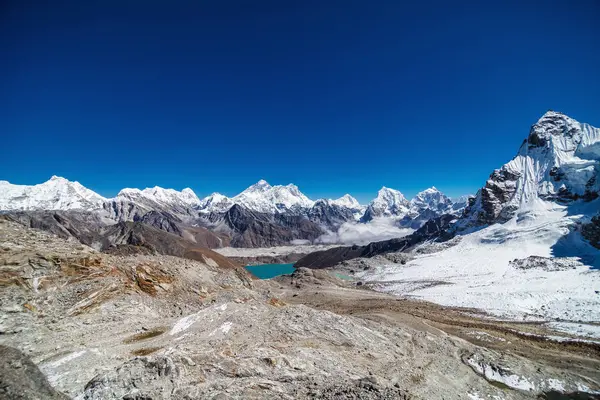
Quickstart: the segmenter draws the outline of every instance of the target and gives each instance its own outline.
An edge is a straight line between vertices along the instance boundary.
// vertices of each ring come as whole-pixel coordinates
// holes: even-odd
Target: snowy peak
[[[161,202],[169,204],[172,203],[182,203],[192,205],[198,205],[200,202],[199,198],[196,195],[190,188],[186,188],[181,191],[179,191],[172,189],[164,189],[160,187],[156,186],[152,188],[147,188],[142,191],[143,194],[151,198],[153,198]]]
[[[262,180],[251,186],[238,195],[232,198],[233,202],[254,211],[269,213],[273,213],[282,212],[298,208],[309,208],[315,203],[302,193],[301,193],[296,185],[290,184],[285,186],[281,185],[271,186],[266,181]]]
[[[600,130],[587,124],[583,124],[561,113],[549,111],[540,118],[531,128],[528,136],[521,146],[516,157],[491,174],[485,186],[479,191],[474,204],[468,211],[470,219],[482,224],[507,221],[521,210],[532,210],[543,206],[543,201],[556,201],[564,203],[580,199],[591,200],[599,196],[600,188],[600,181],[597,176],[600,165]]]
[[[425,190],[418,193],[410,202],[410,208],[415,210],[428,209],[433,210],[437,212],[442,213],[446,212],[451,210],[452,205],[452,201],[445,195],[434,187],[430,188]]]
[[[257,183],[252,185],[246,189],[241,193],[239,194],[244,194],[244,193],[248,194],[253,193],[263,193],[268,191],[273,188],[272,187],[268,182],[262,179],[257,182]]]
[[[188,188],[181,191],[179,191],[172,189],[166,189],[156,186],[152,188],[146,188],[142,190],[133,188],[126,188],[121,190],[115,199],[123,199],[134,202],[138,202],[144,203],[149,201],[155,203],[165,206],[170,206],[174,205],[181,206],[197,206],[200,204],[200,200],[192,190]]]
[[[386,187],[382,187],[378,192],[377,197],[373,200],[371,204],[382,206],[389,209],[390,208],[402,206],[404,207],[408,206],[408,201],[402,193],[398,190],[392,189]]]
[[[0,181],[0,210],[70,210],[75,209],[88,210],[92,210],[101,208],[103,203],[106,199],[93,191],[84,187],[78,182],[70,181],[64,178],[56,176],[52,176],[49,180],[43,183],[35,185],[14,185],[6,181]]]
[[[200,207],[201,211],[206,212],[225,212],[231,208],[234,203],[232,199],[219,193],[216,192],[204,198],[200,202]]]
[[[384,187],[382,187],[378,192],[377,197],[368,205],[364,215],[361,219],[364,222],[370,221],[374,218],[383,216],[388,217],[400,217],[405,215],[408,211],[409,202],[400,191]]]
[[[338,206],[356,210],[363,208],[355,198],[348,194],[346,194],[341,197],[337,199],[334,200],[330,199],[329,201],[330,203]]]

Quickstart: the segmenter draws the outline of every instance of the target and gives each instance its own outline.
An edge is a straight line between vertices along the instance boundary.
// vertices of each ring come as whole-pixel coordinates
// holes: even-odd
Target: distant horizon
[[[303,190],[301,186],[293,182],[283,183],[274,183],[270,182],[266,179],[260,178],[244,187],[235,193],[227,193],[217,190],[206,193],[200,192],[196,190],[190,185],[179,188],[175,187],[156,185],[140,187],[131,186],[126,186],[108,194],[97,190],[83,182],[76,179],[71,179],[67,176],[53,174],[46,179],[39,182],[29,183],[14,182],[9,179],[5,179],[0,176],[0,181],[8,181],[10,184],[31,186],[43,183],[49,181],[54,176],[66,179],[72,182],[77,182],[89,189],[106,198],[115,198],[119,192],[124,189],[138,189],[142,190],[148,188],[159,187],[163,189],[173,189],[179,191],[189,188],[201,199],[205,198],[215,193],[219,193],[228,197],[233,197],[261,180],[265,180],[270,186],[285,186],[291,184],[295,184],[302,193],[312,200],[325,199],[337,199],[347,194],[358,200],[361,205],[366,205],[377,196],[377,194],[381,187],[369,197],[367,196],[364,201],[358,196],[350,192],[346,192],[339,195],[327,196],[313,196],[309,193]],[[431,185],[413,193],[406,192],[399,188],[384,185],[383,187],[400,191],[409,201],[411,199],[420,192],[430,188],[434,187],[441,192],[453,200],[463,196],[475,195],[477,191],[470,193],[465,193],[455,196],[449,194],[435,185]]]
[[[55,174],[76,181],[109,198],[125,187],[191,188],[202,198],[215,191],[231,197],[262,178],[273,184],[295,183],[310,198],[337,198],[348,192],[363,204],[373,198],[382,185],[399,190],[408,198],[433,185],[452,198],[478,191],[492,172],[513,158],[532,125],[550,108],[580,121],[600,127],[600,50],[600,24],[596,22],[600,6],[596,0],[536,2],[442,2],[286,2],[148,2],[86,2],[71,0],[55,3],[6,0],[0,14],[0,41],[4,56],[0,68],[0,129],[4,151],[0,160],[0,178],[19,184],[38,184]]]

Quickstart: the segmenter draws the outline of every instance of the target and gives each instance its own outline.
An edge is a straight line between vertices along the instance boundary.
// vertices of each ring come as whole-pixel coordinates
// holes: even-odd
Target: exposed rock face
[[[516,259],[510,262],[511,266],[518,269],[541,269],[547,271],[559,271],[573,269],[581,265],[581,263],[575,260],[568,258],[531,256],[524,259]]]
[[[281,245],[288,245],[294,240],[313,240],[324,233],[321,227],[302,216],[285,213],[281,214],[268,214],[252,211],[242,206],[236,204],[223,214],[212,213],[205,217],[204,225],[215,232],[228,234],[231,238],[231,245],[235,247],[269,247]]]
[[[104,202],[102,206],[103,210],[109,219],[116,221],[131,221],[142,218],[147,213],[152,210],[151,208],[123,198],[115,198]]]
[[[133,219],[134,221],[139,222],[161,230],[181,236],[182,234],[182,230],[179,225],[182,221],[178,218],[166,212],[161,212],[152,210],[145,214],[140,218]]]
[[[227,211],[234,204],[233,200],[219,193],[212,193],[212,194],[201,200],[200,209],[202,212],[209,213],[223,213]]]
[[[454,212],[453,203],[448,197],[434,187],[430,188],[418,193],[409,203],[409,209],[405,216],[400,221],[400,225],[414,229],[418,229],[430,219]]]
[[[165,189],[159,187],[140,189],[122,189],[117,196],[104,202],[102,207],[107,217],[116,221],[139,221],[150,212],[154,212],[180,219],[178,220],[189,219],[195,217],[200,206],[201,202],[192,190],[188,188],[180,192],[172,189]]]
[[[497,222],[502,223],[513,217],[518,210],[527,207],[534,207],[537,200],[544,200],[566,202],[579,199],[590,200],[597,198],[600,190],[597,177],[600,166],[600,130],[589,125],[580,123],[561,113],[549,111],[531,128],[529,136],[523,143],[515,158],[491,174],[485,185],[478,193],[473,204],[467,208],[468,224],[489,224]]]
[[[79,211],[17,211],[0,214],[0,219],[4,219],[17,222],[25,226],[50,232],[64,239],[73,239],[89,246],[101,247],[99,244],[101,235],[100,232],[105,225],[98,214],[94,213]]]
[[[0,219],[17,222],[25,226],[50,232],[62,238],[74,240],[103,251],[134,253],[139,252],[145,253],[149,251],[155,253],[197,259],[207,255],[216,259],[224,266],[229,267],[238,266],[225,257],[213,252],[207,248],[229,244],[226,238],[222,238],[203,228],[181,228],[175,217],[166,214],[155,212],[149,212],[137,222],[121,222],[111,225],[106,225],[101,219],[97,213],[78,211],[31,211],[27,212],[11,212],[0,215]],[[132,246],[127,249],[117,250],[121,246]]]
[[[31,359],[17,349],[0,344],[0,398],[14,400],[36,400],[40,399],[57,400],[68,400],[68,397],[56,391],[49,383],[47,378],[31,360]]]
[[[181,237],[139,222],[121,222],[108,228],[103,232],[102,239],[102,249],[106,250],[123,245],[139,247],[148,249],[158,254],[170,255],[202,261],[208,257],[216,261],[218,265],[224,268],[236,268],[240,266],[225,257],[206,248],[201,247],[190,241],[186,240]]]
[[[583,225],[581,231],[583,237],[590,242],[591,245],[599,249],[600,249],[600,214],[592,218],[591,222]]]
[[[401,238],[371,243],[364,246],[360,246],[356,245],[343,247],[338,247],[327,250],[312,253],[302,258],[294,264],[296,268],[326,268],[331,267],[341,262],[361,257],[368,258],[387,253],[407,251],[416,245],[426,240],[433,238],[440,238],[447,239],[451,237],[444,235],[456,217],[452,215],[444,215],[440,217],[429,221],[412,234]]]
[[[85,400],[117,400],[131,398],[131,394],[135,392],[135,399],[166,399],[171,398],[176,387],[175,383],[179,376],[179,370],[170,357],[141,357],[130,360],[115,370],[107,374],[94,377],[85,387],[84,396]]]
[[[307,216],[309,220],[326,227],[329,229],[334,229],[346,222],[354,220],[356,213],[360,209],[353,209],[343,206],[338,205],[338,204],[328,200],[321,199],[316,201],[314,205],[308,211]]]

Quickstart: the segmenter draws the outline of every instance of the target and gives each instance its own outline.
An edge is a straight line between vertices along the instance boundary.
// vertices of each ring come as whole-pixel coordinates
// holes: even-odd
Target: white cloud
[[[411,229],[400,228],[395,225],[395,220],[391,218],[384,218],[376,218],[366,223],[347,222],[341,225],[336,232],[328,232],[317,239],[315,243],[332,244],[354,244],[363,245],[371,242],[403,237],[415,231]]]
[[[298,239],[294,239],[296,240],[293,240],[289,243],[292,245],[298,246],[299,245],[309,245],[311,244],[310,240]]]

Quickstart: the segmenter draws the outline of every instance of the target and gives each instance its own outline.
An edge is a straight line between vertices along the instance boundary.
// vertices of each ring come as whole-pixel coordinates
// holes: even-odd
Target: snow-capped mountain
[[[532,126],[528,138],[524,141],[515,157],[509,162],[491,174],[484,187],[478,191],[473,205],[468,209],[469,223],[487,224],[506,221],[513,217],[520,210],[536,208],[541,199],[563,203],[579,199],[591,200],[598,197],[600,190],[600,182],[597,177],[600,166],[600,129],[579,122],[561,113],[550,111],[545,114]]]
[[[337,199],[329,199],[330,203],[338,206],[348,208],[348,209],[359,210],[364,208],[356,199],[349,194],[346,194],[341,197]]]
[[[346,222],[355,221],[359,219],[361,215],[361,208],[347,207],[348,202],[346,198],[341,204],[334,200],[320,199],[315,201],[312,207],[306,211],[306,215],[309,220],[319,224],[329,229],[335,229]]]
[[[43,183],[35,185],[18,185],[12,184],[6,181],[0,181],[0,210],[93,210],[102,208],[102,204],[106,199],[93,191],[84,187],[78,182],[73,182],[61,177],[53,176],[49,180]]]
[[[417,211],[428,209],[441,213],[445,213],[451,210],[453,203],[447,196],[434,187],[432,187],[418,193],[409,203],[409,207],[411,211]]]
[[[135,202],[147,203],[148,202],[156,203],[165,206],[188,206],[190,207],[199,206],[201,202],[192,189],[186,188],[181,191],[179,191],[172,189],[166,189],[156,186],[152,188],[146,188],[142,190],[133,188],[127,188],[123,189],[117,194],[116,199],[123,199]]]
[[[452,200],[434,187],[432,187],[418,193],[409,203],[408,210],[400,222],[401,226],[417,229],[430,219],[438,217],[444,214],[450,214],[454,213]]]
[[[377,197],[369,203],[363,216],[361,219],[362,222],[367,222],[377,217],[402,217],[408,212],[410,203],[400,191],[393,189],[382,187],[378,192]]]
[[[234,202],[232,199],[219,193],[216,192],[200,200],[200,210],[204,212],[225,212],[233,206]]]
[[[267,213],[273,213],[287,211],[297,208],[309,208],[315,203],[300,192],[297,186],[292,184],[271,186],[265,180],[261,180],[248,188],[232,199],[234,203],[239,204],[251,210]]]
[[[464,210],[469,204],[470,199],[475,199],[475,195],[463,195],[455,198],[452,198],[451,200],[453,204],[452,206],[453,214],[460,216]]]
[[[240,205],[250,210],[265,213],[279,213],[289,211],[300,210],[310,208],[315,203],[298,190],[297,186],[292,184],[272,186],[264,180],[260,180],[256,184],[252,185],[239,194],[231,198],[218,193],[214,193],[200,201],[200,207],[201,211],[206,213],[213,212],[225,212],[234,204]]]
[[[103,208],[108,218],[118,221],[135,221],[139,220],[148,212],[153,211],[166,212],[175,216],[193,216],[196,210],[201,204],[200,200],[192,190],[188,188],[179,191],[172,189],[166,189],[156,186],[155,187],[143,189],[129,188],[122,189],[115,198],[109,199],[103,204]]]

